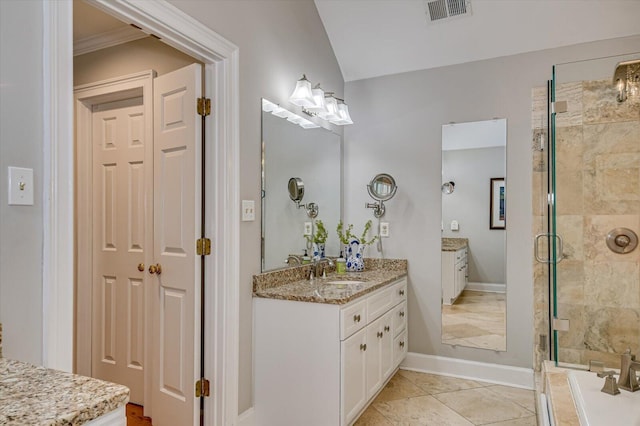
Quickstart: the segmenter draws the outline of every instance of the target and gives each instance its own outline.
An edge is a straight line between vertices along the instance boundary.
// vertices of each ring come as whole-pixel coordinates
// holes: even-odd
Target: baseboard
[[[506,293],[506,284],[494,283],[470,282],[465,286],[465,290],[479,291],[483,292],[502,293]]]
[[[255,424],[254,409],[255,408],[251,407],[238,416],[237,426],[254,426]]]
[[[533,369],[509,366],[437,356],[420,354],[409,352],[400,367],[402,369],[448,376],[480,381],[533,390],[534,388],[534,373]]]

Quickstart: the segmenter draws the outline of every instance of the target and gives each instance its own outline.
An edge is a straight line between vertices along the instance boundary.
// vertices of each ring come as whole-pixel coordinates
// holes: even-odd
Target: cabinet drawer
[[[393,306],[394,298],[393,291],[394,287],[391,287],[371,296],[367,300],[367,323],[372,322],[383,314]]]
[[[394,308],[392,315],[392,320],[393,336],[397,336],[402,330],[406,329],[407,317],[407,306],[405,301]]]
[[[393,348],[393,356],[394,360],[393,364],[397,367],[402,361],[405,357],[407,353],[408,349],[408,344],[407,333],[406,328],[403,332],[394,339]]]
[[[367,323],[367,319],[366,310],[367,306],[366,300],[362,301],[341,310],[340,327],[340,339],[343,340],[364,327]]]
[[[405,278],[393,285],[393,295],[394,299],[392,304],[394,305],[403,301],[407,300],[407,279]]]

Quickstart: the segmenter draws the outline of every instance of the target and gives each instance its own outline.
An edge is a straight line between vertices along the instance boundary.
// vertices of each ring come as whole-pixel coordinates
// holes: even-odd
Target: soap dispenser
[[[338,274],[342,274],[346,273],[346,260],[343,256],[343,252],[341,250],[340,254],[340,258],[336,259],[336,273]]]
[[[304,254],[302,258],[302,264],[309,264],[311,261],[310,257],[309,257],[306,248],[304,251]]]

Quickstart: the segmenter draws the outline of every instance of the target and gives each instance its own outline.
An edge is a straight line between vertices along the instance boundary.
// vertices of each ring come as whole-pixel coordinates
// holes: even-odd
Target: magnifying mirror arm
[[[317,217],[319,212],[319,208],[317,204],[312,202],[305,204],[301,204],[299,200],[297,200],[293,202],[295,202],[298,209],[303,208],[306,210],[306,213],[308,217],[313,219]]]
[[[366,203],[364,207],[373,209],[374,216],[377,218],[381,218],[385,213],[386,208],[385,207],[383,201],[378,201],[374,203]]]

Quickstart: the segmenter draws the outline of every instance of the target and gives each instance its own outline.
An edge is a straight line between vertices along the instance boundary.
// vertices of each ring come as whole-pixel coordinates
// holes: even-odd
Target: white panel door
[[[145,208],[145,199],[152,183],[146,176],[145,151],[150,143],[145,136],[145,120],[141,98],[98,106],[92,115],[93,165],[93,271],[92,296],[93,300],[92,339],[92,376],[125,385],[131,389],[130,401],[143,405],[144,391],[143,377],[144,373],[145,280],[144,271],[139,271],[138,265],[145,262],[151,231],[152,216]]]
[[[195,64],[158,77],[154,81],[154,263],[161,265],[161,274],[156,274],[154,281],[154,327],[152,395],[153,417],[153,426],[193,425],[196,420],[195,414],[199,409],[194,393],[194,385],[199,375],[200,349],[200,258],[195,254],[196,242],[200,235],[201,199],[201,133],[200,118],[197,114],[197,99],[202,92],[201,84],[201,66]]]

